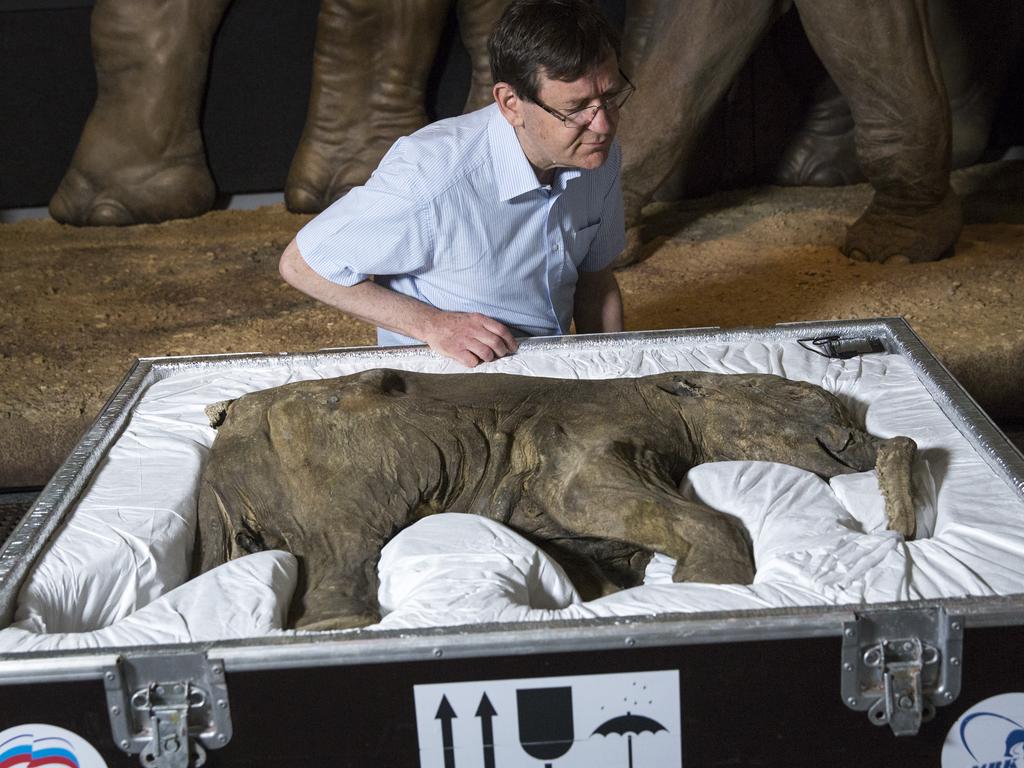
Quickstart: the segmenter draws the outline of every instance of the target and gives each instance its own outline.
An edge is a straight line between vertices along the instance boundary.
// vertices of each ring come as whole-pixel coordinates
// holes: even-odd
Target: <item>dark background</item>
[[[280,191],[303,126],[307,107],[318,0],[233,0],[215,40],[202,122],[210,166],[223,201],[229,194]],[[0,0],[0,209],[46,205],[68,165],[97,92],[88,36],[92,0]],[[687,170],[687,188],[675,186],[671,192],[692,195],[768,181],[779,153],[798,122],[811,84],[823,72],[805,39],[796,13],[791,11],[767,36],[709,122],[702,145],[694,153]],[[471,66],[459,39],[454,10],[449,17],[431,78],[428,112],[433,119],[460,113],[468,88]],[[1024,142],[1024,107],[1012,95],[1024,77],[1019,63],[992,134],[993,158],[999,148]],[[599,0],[611,20],[621,26],[627,0]]]

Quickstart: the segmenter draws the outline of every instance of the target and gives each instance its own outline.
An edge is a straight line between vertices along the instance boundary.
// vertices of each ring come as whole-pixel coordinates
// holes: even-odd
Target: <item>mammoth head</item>
[[[703,461],[742,460],[779,462],[802,468],[827,478],[842,474],[877,469],[892,528],[910,536],[913,532],[913,511],[910,499],[910,468],[916,445],[906,436],[883,439],[871,435],[859,427],[852,415],[840,400],[820,387],[767,374],[716,374],[688,372],[674,375],[658,387],[677,396],[681,414],[693,432]]]
[[[845,472],[862,471],[874,465],[875,453],[867,434],[857,428],[851,415],[837,398],[819,387],[769,374],[718,374],[688,372],[675,375],[660,388],[677,396],[685,418],[697,432],[705,460],[749,460],[776,461],[802,467],[826,477]]]

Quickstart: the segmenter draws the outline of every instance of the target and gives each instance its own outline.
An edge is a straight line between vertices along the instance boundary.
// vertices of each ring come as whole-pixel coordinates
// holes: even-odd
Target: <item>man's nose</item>
[[[605,106],[601,106],[596,111],[594,118],[589,125],[589,129],[593,132],[601,134],[608,134],[613,132],[615,127],[615,122],[609,109]]]

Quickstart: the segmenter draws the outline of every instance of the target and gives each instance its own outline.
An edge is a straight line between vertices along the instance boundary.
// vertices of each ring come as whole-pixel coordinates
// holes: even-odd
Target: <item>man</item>
[[[281,257],[280,273],[292,286],[351,315],[378,325],[378,344],[423,343],[469,367],[516,352],[516,336],[567,333],[573,321],[578,332],[609,332],[622,330],[622,299],[610,266],[625,245],[619,170],[622,155],[614,139],[620,108],[634,89],[618,68],[619,40],[616,32],[588,0],[517,0],[506,9],[489,41],[495,103],[479,111],[435,123],[395,143],[365,186],[355,188],[299,231]]]

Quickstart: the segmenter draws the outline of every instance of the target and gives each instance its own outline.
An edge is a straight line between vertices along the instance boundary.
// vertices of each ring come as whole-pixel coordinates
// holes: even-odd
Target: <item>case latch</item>
[[[948,615],[942,607],[918,609],[897,609],[857,614],[856,620],[844,623],[842,660],[842,697],[851,709],[868,712],[869,720],[878,726],[888,723],[896,736],[917,734],[921,724],[934,717],[936,707],[950,704],[959,694],[961,681],[963,634],[963,617]]]
[[[150,768],[185,768],[202,766],[206,760],[206,748],[220,748],[229,742],[232,732],[227,691],[222,661],[208,659],[205,654],[182,654],[170,656],[119,657],[116,665],[103,670],[108,709],[115,743],[125,752],[139,755],[141,764]]]

